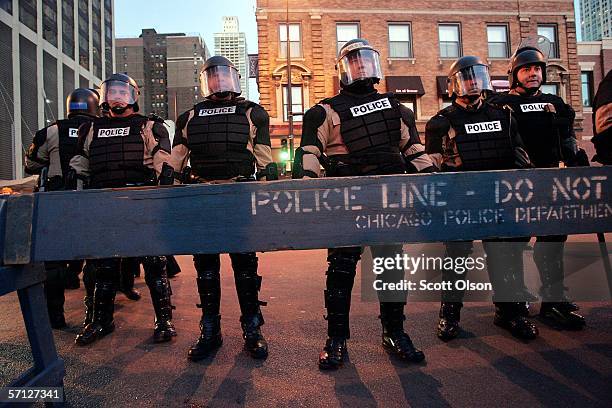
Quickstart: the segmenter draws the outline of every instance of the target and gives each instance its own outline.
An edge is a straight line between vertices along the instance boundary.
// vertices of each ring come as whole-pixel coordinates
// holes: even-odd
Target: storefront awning
[[[491,79],[492,85],[495,92],[505,92],[509,91],[510,85],[509,87],[508,77],[506,76],[492,76]]]
[[[445,76],[437,76],[436,79],[438,94],[440,96],[448,96],[447,89],[447,77]]]
[[[416,95],[420,96],[425,94],[423,84],[419,76],[387,76],[386,79],[386,83],[387,91],[394,93],[399,96],[404,95]]]

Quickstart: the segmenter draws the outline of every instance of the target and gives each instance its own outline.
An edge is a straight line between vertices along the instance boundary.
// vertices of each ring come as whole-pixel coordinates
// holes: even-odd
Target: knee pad
[[[149,286],[153,284],[161,278],[166,278],[166,258],[163,256],[150,256],[142,258],[143,270],[144,268],[145,281]]]
[[[199,294],[208,294],[212,292],[220,291],[220,275],[218,270],[198,270],[197,273],[196,281]]]
[[[199,271],[216,271],[218,274],[220,270],[220,254],[198,254],[193,256],[194,262],[194,266],[196,270],[199,274]]]
[[[255,252],[250,252],[248,253],[234,253],[230,254],[232,265],[233,271],[257,271],[258,265],[258,259]]]

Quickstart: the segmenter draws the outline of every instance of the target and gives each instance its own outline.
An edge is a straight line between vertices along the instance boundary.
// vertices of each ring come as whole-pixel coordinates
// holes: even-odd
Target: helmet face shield
[[[204,97],[207,97],[213,94],[227,92],[231,92],[238,95],[241,94],[240,79],[238,72],[234,67],[220,65],[214,66],[200,72],[200,80],[201,92]]]
[[[457,96],[480,95],[485,90],[493,90],[489,74],[488,67],[484,65],[475,65],[463,69],[457,72],[449,78],[448,89],[449,96],[456,94]]]
[[[100,88],[101,100],[100,99],[101,104],[106,103],[110,106],[126,106],[135,104],[138,100],[138,94],[139,92],[135,87],[128,83],[117,80],[110,80],[102,83]]]
[[[337,64],[340,82],[346,86],[350,85],[356,81],[371,78],[383,79],[383,78],[379,54],[376,50],[369,48],[362,48],[350,52],[340,58]]]

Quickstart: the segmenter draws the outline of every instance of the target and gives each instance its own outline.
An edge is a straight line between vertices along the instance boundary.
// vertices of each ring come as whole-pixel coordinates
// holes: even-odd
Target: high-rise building
[[[181,113],[190,108],[201,99],[198,76],[203,63],[209,55],[208,48],[199,36],[188,36],[183,33],[157,33],[155,29],[143,29],[141,35],[137,38],[122,38],[116,40],[117,53],[116,64],[116,71],[125,73],[133,77],[141,89],[140,110],[142,114],[154,113],[165,119],[175,120]]]
[[[2,0],[0,7],[0,179],[20,178],[24,176],[23,164],[24,154],[37,130],[65,116],[65,101],[68,94],[76,87],[97,87],[104,77],[112,72],[114,51],[113,37],[114,27],[113,13],[114,7],[113,0]]]
[[[241,75],[240,84],[242,91],[242,96],[249,99],[248,84],[248,59],[246,37],[245,33],[239,31],[239,25],[238,18],[234,16],[228,17],[223,17],[223,32],[219,33],[214,33],[214,47],[215,55],[220,55],[229,59],[236,67]]]
[[[580,0],[580,6],[582,41],[598,41],[604,38],[612,38],[612,0]]]

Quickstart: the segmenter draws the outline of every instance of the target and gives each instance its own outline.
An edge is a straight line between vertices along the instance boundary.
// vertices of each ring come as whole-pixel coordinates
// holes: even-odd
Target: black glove
[[[174,183],[174,172],[175,174],[173,167],[171,166],[166,162],[164,162],[162,168],[161,172],[159,176],[158,183],[160,185],[173,185]]]
[[[65,181],[64,185],[66,190],[77,190],[77,174],[75,169],[71,167],[70,167],[65,176]]]
[[[277,163],[273,162],[266,166],[264,170],[263,170],[257,173],[256,177],[258,181],[264,177],[268,181],[279,180]]]

